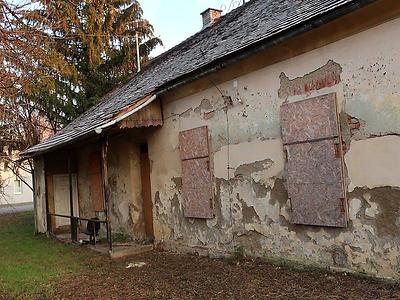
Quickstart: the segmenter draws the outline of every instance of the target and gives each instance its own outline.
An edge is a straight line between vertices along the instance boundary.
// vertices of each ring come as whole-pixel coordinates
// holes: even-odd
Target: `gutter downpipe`
[[[137,112],[143,108],[150,104],[157,98],[157,94],[156,94],[152,96],[148,99],[148,100],[134,109],[113,120],[107,123],[95,128],[94,130],[96,133],[97,134],[101,134],[103,131],[105,129],[111,126],[112,126],[128,117]]]

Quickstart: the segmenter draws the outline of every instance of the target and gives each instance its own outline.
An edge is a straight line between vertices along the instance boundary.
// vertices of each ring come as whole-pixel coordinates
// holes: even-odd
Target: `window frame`
[[[23,183],[21,179],[17,177],[16,176],[13,180],[13,187],[14,195],[22,195],[23,193]],[[19,182],[19,188],[17,191],[17,187],[16,182]]]

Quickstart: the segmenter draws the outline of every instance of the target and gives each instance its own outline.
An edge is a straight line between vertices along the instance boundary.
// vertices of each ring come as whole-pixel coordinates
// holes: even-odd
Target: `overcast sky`
[[[241,0],[139,0],[144,11],[144,16],[154,26],[155,34],[161,38],[164,44],[164,47],[160,47],[151,54],[155,56],[167,50],[202,29],[202,20],[200,14],[201,12],[210,7],[220,9],[228,10],[230,6],[241,2]]]

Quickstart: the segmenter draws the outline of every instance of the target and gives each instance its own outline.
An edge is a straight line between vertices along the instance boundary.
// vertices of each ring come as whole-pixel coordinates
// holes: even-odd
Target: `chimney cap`
[[[208,8],[199,14],[204,15],[202,14],[207,13],[209,11],[214,11],[222,13],[223,11],[224,10],[213,8]]]

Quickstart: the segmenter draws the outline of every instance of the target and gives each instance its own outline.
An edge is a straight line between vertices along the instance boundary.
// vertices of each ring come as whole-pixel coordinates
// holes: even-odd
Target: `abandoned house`
[[[199,32],[155,59],[127,83],[110,92],[104,99],[54,136],[24,152],[22,157],[34,159],[36,226],[38,233],[55,233],[70,229],[70,237],[74,240],[90,218],[97,217],[111,249],[115,233],[123,234],[138,243],[152,243],[156,248],[214,256],[227,255],[240,251],[253,256],[289,259],[298,262],[394,278],[400,278],[400,0],[312,0],[294,1],[252,0],[225,15],[211,8],[203,13],[203,27]]]

